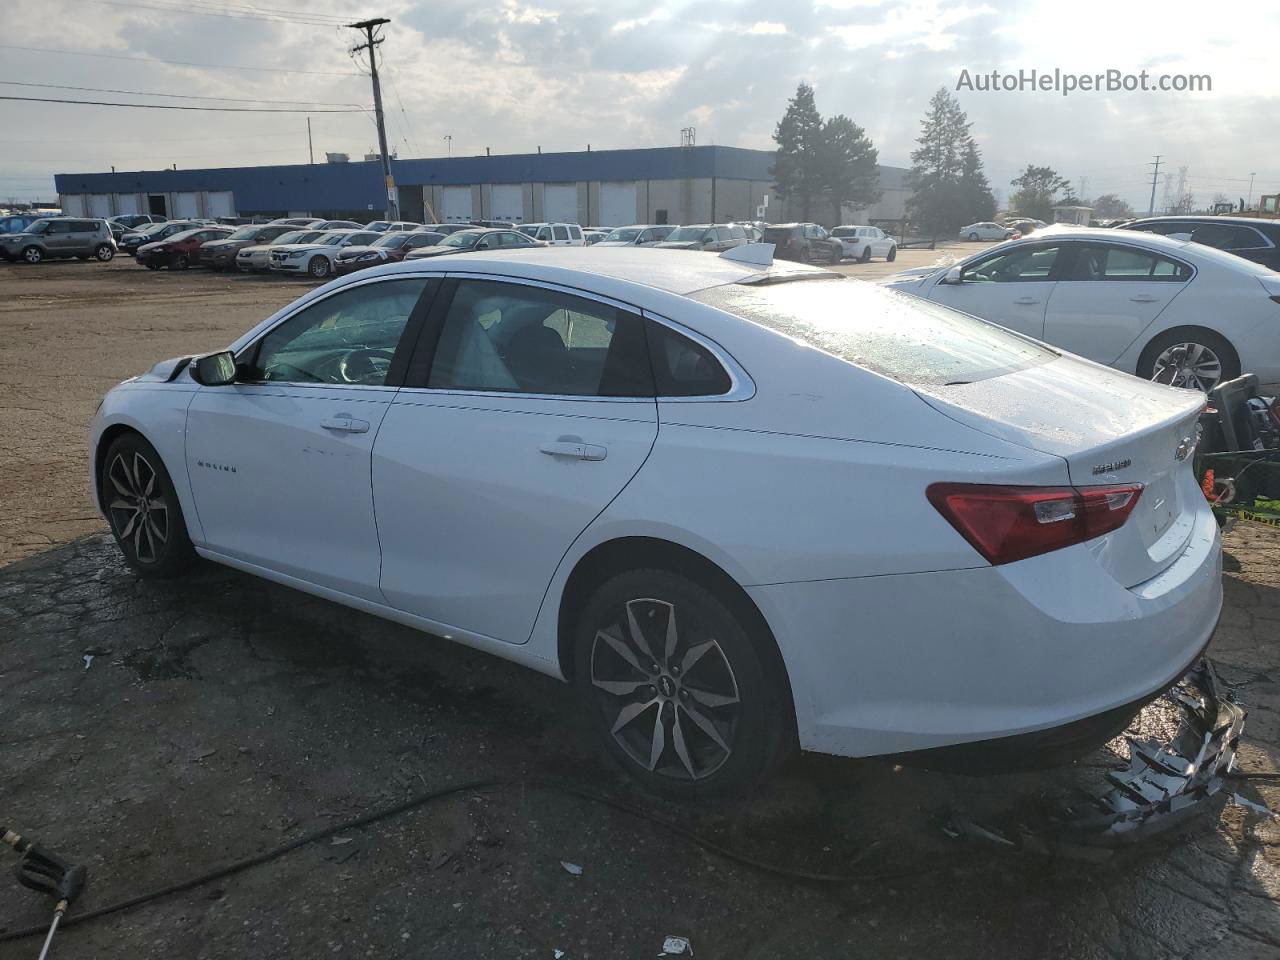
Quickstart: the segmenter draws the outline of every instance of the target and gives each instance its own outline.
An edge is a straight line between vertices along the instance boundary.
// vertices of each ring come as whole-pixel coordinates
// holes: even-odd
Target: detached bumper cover
[[[1179,708],[1180,718],[1176,734],[1166,743],[1126,737],[1130,753],[1128,769],[1109,771],[1105,779],[1109,788],[1085,800],[1048,811],[1039,823],[1022,822],[1000,827],[980,824],[959,813],[952,813],[945,829],[952,836],[979,839],[1030,852],[1093,860],[1107,858],[1111,848],[1123,846],[1179,826],[1190,817],[1217,807],[1217,801],[1225,800],[1226,776],[1233,770],[1247,712],[1225,693],[1211,662],[1203,657],[1164,696]]]

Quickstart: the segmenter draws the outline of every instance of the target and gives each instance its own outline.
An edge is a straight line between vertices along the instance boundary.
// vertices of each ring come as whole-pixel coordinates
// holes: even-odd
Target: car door
[[[893,244],[891,239],[879,228],[870,228],[872,232],[873,256],[887,256]]]
[[[60,257],[70,255],[73,240],[72,225],[71,220],[57,219],[52,219],[45,235],[45,244],[49,257]]]
[[[657,433],[656,406],[641,317],[624,305],[551,286],[505,278],[468,276],[448,281],[426,325],[405,386],[392,403],[375,444],[372,477],[382,548],[382,592],[394,607],[452,629],[513,643],[526,643],[553,572],[572,542],[629,482],[649,454]]]
[[[233,385],[199,388],[187,411],[186,462],[205,547],[223,556],[367,600],[381,601],[378,585],[380,556],[370,480],[371,446],[402,377],[408,350],[436,282],[419,277],[377,279],[346,286],[286,317],[236,356],[243,377]]]
[[[1018,245],[971,261],[961,269],[958,283],[946,283],[940,277],[928,294],[931,299],[1038,339],[1042,337],[1046,307],[1055,286],[1063,243],[1035,243]]]
[[[1141,248],[1102,242],[1070,244],[1071,262],[1063,271],[1048,300],[1042,340],[1105,365],[1114,362],[1191,281],[1194,272],[1189,265]]]

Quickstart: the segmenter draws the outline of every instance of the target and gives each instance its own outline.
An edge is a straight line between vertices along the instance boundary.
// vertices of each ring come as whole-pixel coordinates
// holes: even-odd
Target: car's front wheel
[[[112,442],[104,458],[100,480],[100,493],[113,535],[128,565],[144,576],[159,578],[173,577],[185,571],[195,559],[195,552],[187,533],[181,508],[171,479],[158,453],[144,438],[134,433],[126,433]]]
[[[23,250],[22,255],[23,260],[28,263],[33,264],[41,262],[44,257],[44,253],[39,247],[33,246],[29,246]]]
[[[603,747],[638,783],[657,793],[688,799],[742,791],[771,771],[785,752],[793,730],[785,710],[785,688],[764,645],[773,643],[721,598],[698,582],[668,571],[651,569],[623,572],[600,586],[581,611],[575,635],[575,681],[583,695],[591,724]]]
[[[308,273],[313,277],[319,279],[326,278],[331,272],[332,268],[327,258],[323,256],[316,256],[311,259],[308,264]]]
[[[979,234],[975,232],[970,232],[968,235],[968,240],[973,241],[979,241]]]
[[[188,255],[184,254],[178,254],[170,261],[170,269],[185,270],[189,268],[190,262]]]

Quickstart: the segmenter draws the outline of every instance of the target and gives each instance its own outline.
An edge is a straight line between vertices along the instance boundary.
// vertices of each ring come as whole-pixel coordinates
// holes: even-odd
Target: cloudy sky
[[[269,109],[310,108],[316,150],[364,154],[376,144],[368,78],[348,52],[356,34],[339,25],[358,16],[387,16],[384,92],[390,138],[401,156],[510,152],[674,145],[683,126],[696,126],[698,143],[770,148],[773,126],[801,79],[813,83],[822,114],[846,113],[868,130],[887,164],[906,165],[927,100],[940,85],[955,91],[961,72],[1037,70],[1089,74],[1106,70],[1212,76],[1212,92],[956,92],[984,151],[993,185],[1006,196],[1010,178],[1027,163],[1048,164],[1075,182],[1087,176],[1086,195],[1115,192],[1146,209],[1152,156],[1161,153],[1175,185],[1185,166],[1186,188],[1204,200],[1220,192],[1235,198],[1248,192],[1280,192],[1280,131],[1276,127],[1273,53],[1280,8],[1273,0],[1072,0],[821,0],[307,0],[1,0],[0,10],[0,97],[37,97]],[[307,162],[306,114],[128,109],[0,100],[0,200],[52,196],[52,173]],[[229,99],[180,99],[155,93]]]

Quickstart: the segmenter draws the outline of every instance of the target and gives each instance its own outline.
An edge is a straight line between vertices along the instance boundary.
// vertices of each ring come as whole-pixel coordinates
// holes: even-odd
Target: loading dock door
[[[86,216],[85,205],[85,199],[84,195],[64,195],[61,200],[61,206],[63,214],[67,216],[78,217]]]
[[[600,209],[597,223],[601,226],[619,226],[628,225],[636,221],[637,204],[636,187],[635,182],[602,182],[600,188]]]
[[[574,223],[578,222],[578,193],[576,184],[547,184],[544,191],[544,219],[549,222],[567,222]]]
[[[445,186],[442,191],[442,201],[444,222],[468,222],[473,218],[472,205],[472,192],[470,186]]]
[[[522,190],[520,184],[497,184],[492,187],[492,219],[517,223],[523,222],[523,205]]]
[[[89,194],[88,199],[87,212],[88,216],[95,217],[106,218],[112,215],[110,194]]]
[[[214,218],[221,217],[233,217],[235,213],[233,192],[229,191],[210,191],[208,195],[209,216]]]
[[[122,215],[127,214],[135,214],[140,213],[138,199],[138,194],[128,193],[126,194],[118,194],[116,198],[116,204],[118,213]]]
[[[188,219],[199,218],[199,198],[197,192],[180,192],[175,194],[175,219]]]
[[[148,208],[147,212],[154,216],[164,217],[168,215],[166,196],[163,194],[150,194],[148,197]]]

